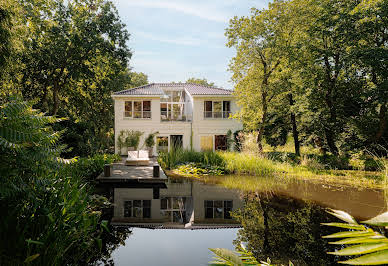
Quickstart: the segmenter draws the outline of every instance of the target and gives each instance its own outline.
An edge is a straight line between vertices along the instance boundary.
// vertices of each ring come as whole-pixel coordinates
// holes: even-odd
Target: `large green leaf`
[[[339,210],[338,210],[331,209],[327,212],[338,218],[350,224],[358,224],[356,220],[349,214],[343,211]]]
[[[241,259],[237,254],[230,250],[221,248],[217,248],[211,249],[213,248],[209,248],[216,256],[217,261],[210,262],[210,264],[221,265],[244,265],[243,261]]]
[[[328,252],[328,254],[343,256],[358,255],[365,254],[388,249],[388,243],[367,243],[365,244],[355,245],[333,252]]]
[[[353,265],[379,265],[388,264],[388,250],[385,250],[370,254],[369,254],[359,257],[345,261],[341,261],[338,263]]]
[[[366,230],[365,226],[357,224],[342,223],[338,223],[332,222],[334,223],[322,223],[322,225],[326,225],[328,226],[344,228],[358,230],[362,231]]]
[[[388,226],[388,212],[386,212],[384,213],[379,215],[373,218],[366,221],[361,222],[363,223],[378,226]]]
[[[388,243],[388,239],[380,235],[377,235],[373,236],[361,237],[351,238],[347,238],[337,241],[333,242],[329,242],[329,244],[342,244],[340,245],[347,244],[351,244],[370,243],[382,243],[380,242]]]
[[[374,231],[369,229],[366,231],[354,231],[340,232],[325,236],[322,237],[325,238],[349,238],[358,237],[373,236],[377,234],[378,233],[372,232]]]

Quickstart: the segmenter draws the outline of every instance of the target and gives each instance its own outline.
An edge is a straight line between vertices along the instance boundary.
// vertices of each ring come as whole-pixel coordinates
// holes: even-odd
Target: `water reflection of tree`
[[[233,243],[238,247],[240,242],[246,243],[248,250],[252,251],[257,258],[264,260],[269,257],[276,263],[283,263],[287,264],[289,260],[293,261],[295,265],[329,265],[335,263],[334,257],[329,257],[326,253],[329,249],[327,242],[320,237],[330,232],[319,224],[325,221],[329,222],[331,217],[322,208],[315,205],[297,200],[275,196],[267,197],[256,197],[247,199],[244,208],[234,212],[233,215],[242,225],[243,229],[239,230],[237,238]]]
[[[111,228],[110,232],[105,232],[103,236],[102,235],[103,242],[103,246],[101,251],[98,257],[94,258],[94,260],[93,261],[88,264],[90,265],[114,265],[114,263],[113,259],[111,255],[114,250],[120,246],[124,246],[125,245],[125,241],[132,233],[132,232],[131,228],[125,227],[119,227],[115,228]]]

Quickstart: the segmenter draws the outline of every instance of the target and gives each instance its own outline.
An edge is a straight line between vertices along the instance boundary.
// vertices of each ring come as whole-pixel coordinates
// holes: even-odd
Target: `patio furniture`
[[[146,150],[140,150],[136,151],[128,151],[128,158],[127,158],[125,163],[126,165],[135,166],[145,166],[149,165],[149,160],[148,151]]]

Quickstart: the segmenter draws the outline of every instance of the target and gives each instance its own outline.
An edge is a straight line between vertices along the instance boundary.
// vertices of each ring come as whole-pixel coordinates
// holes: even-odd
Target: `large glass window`
[[[151,101],[125,101],[125,108],[124,117],[131,118],[147,118],[147,119],[151,118]]]
[[[124,201],[124,217],[143,218],[151,218],[151,200],[131,200],[127,201]]]
[[[230,112],[230,101],[205,101],[204,104],[204,118],[229,118]]]
[[[205,200],[204,202],[205,214],[205,218],[208,219],[231,219],[230,212],[232,211],[233,207],[233,201],[231,200]]]
[[[181,223],[185,223],[186,221],[186,213],[185,208],[186,198],[184,197],[163,197],[165,198],[161,198],[161,206],[160,206],[162,216],[168,221],[172,222]]]

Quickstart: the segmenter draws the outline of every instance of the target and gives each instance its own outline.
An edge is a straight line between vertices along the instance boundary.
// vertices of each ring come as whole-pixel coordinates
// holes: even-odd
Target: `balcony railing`
[[[205,111],[204,114],[204,118],[207,119],[228,119],[231,114],[231,112],[230,111],[218,112],[209,111]]]
[[[124,114],[124,118],[142,119],[151,119],[152,115],[151,116],[151,111],[125,111]]]
[[[192,116],[190,115],[179,115],[173,114],[169,112],[165,111],[161,111],[161,121],[164,122],[177,121],[184,122],[188,122],[192,121]]]

